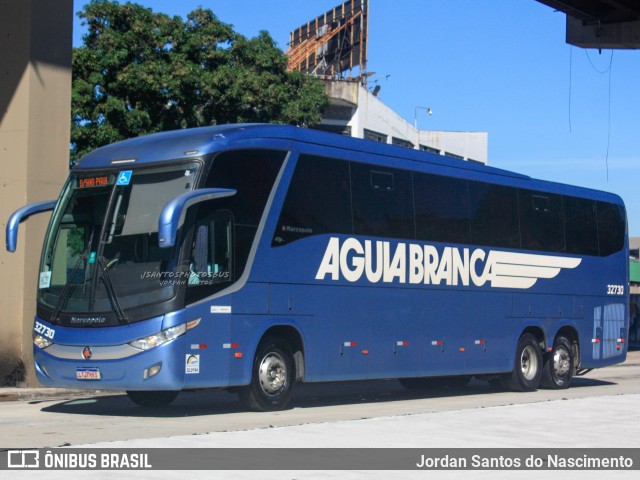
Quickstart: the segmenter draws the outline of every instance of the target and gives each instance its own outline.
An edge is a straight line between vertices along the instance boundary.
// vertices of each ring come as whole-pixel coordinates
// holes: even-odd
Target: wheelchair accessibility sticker
[[[119,173],[116,185],[121,186],[129,185],[131,179],[132,173],[131,169],[130,171],[122,171]]]

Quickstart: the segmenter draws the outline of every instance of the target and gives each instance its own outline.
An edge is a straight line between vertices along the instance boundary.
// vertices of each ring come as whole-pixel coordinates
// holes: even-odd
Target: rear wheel
[[[144,407],[159,407],[166,406],[173,402],[180,392],[178,391],[126,391],[127,395],[131,401],[133,401],[136,405]]]
[[[251,383],[247,386],[239,388],[238,393],[241,401],[248,409],[262,411],[271,411],[284,409],[288,404],[290,400],[295,379],[295,369],[290,347],[287,342],[277,337],[266,337],[259,346],[253,363]]]
[[[575,365],[573,353],[570,341],[565,336],[559,336],[554,340],[553,349],[546,357],[542,375],[541,385],[547,388],[558,389],[565,389],[569,387],[573,377]]]
[[[533,391],[537,389],[540,384],[543,366],[542,356],[537,338],[533,334],[526,333],[520,337],[516,351],[514,368],[507,380],[508,385],[511,390],[520,391]]]

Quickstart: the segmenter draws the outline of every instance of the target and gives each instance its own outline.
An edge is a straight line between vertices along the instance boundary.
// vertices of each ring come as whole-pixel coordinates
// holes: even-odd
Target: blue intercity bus
[[[627,220],[622,200],[613,194],[539,180],[503,170],[420,151],[301,128],[275,125],[227,125],[159,133],[120,142],[94,150],[74,166],[58,200],[28,205],[14,213],[7,225],[7,250],[15,251],[19,222],[33,213],[53,210],[42,252],[33,335],[35,370],[40,384],[57,387],[126,390],[132,401],[143,406],[166,405],[182,390],[217,387],[234,389],[247,407],[263,411],[285,408],[295,383],[396,378],[408,389],[438,384],[463,385],[472,375],[515,390],[568,387],[575,375],[625,360],[627,350],[629,279]]]

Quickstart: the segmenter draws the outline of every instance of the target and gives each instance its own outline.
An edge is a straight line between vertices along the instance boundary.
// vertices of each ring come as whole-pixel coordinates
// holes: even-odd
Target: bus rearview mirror
[[[236,194],[236,190],[232,189],[214,188],[207,188],[184,193],[170,200],[163,208],[160,214],[158,224],[158,239],[159,247],[164,248],[168,248],[174,246],[178,229],[179,229],[184,221],[186,211],[189,207],[202,202],[214,199],[232,196]]]

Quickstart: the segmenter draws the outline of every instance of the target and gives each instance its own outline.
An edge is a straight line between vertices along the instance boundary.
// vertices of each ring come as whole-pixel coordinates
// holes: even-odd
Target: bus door
[[[464,368],[464,354],[465,344],[464,340],[465,322],[467,315],[467,303],[463,293],[452,291],[436,290],[430,292],[426,299],[426,303],[422,318],[424,329],[424,348],[426,352],[423,368],[423,373],[430,375],[443,375],[461,373]]]
[[[365,379],[370,377],[372,341],[373,331],[375,327],[374,319],[368,305],[371,300],[371,290],[361,288],[343,287],[335,289],[336,298],[335,313],[326,319],[329,330],[322,333],[325,338],[324,343],[327,347],[331,359],[329,364],[334,364],[341,378]]]
[[[371,369],[377,377],[395,377],[418,376],[422,373],[425,357],[423,342],[425,326],[423,321],[425,313],[423,298],[423,292],[412,289],[380,288],[368,299],[367,303],[372,324]]]
[[[470,373],[485,371],[500,371],[510,364],[511,357],[505,353],[509,350],[506,343],[507,337],[513,334],[514,327],[512,323],[510,295],[502,293],[472,292],[467,292],[466,297],[468,304],[468,312],[465,329],[465,349],[464,353],[466,370]]]

